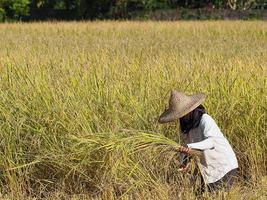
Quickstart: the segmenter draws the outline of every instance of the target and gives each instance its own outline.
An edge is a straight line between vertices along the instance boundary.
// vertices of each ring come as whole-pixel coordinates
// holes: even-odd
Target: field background
[[[267,84],[266,80],[267,58],[267,23],[262,21],[166,22],[106,22],[39,23],[17,24],[0,24],[0,172],[1,198],[24,199],[35,197],[55,198],[144,199],[195,199],[194,189],[190,180],[191,175],[177,172],[177,156],[175,152],[167,152],[161,157],[158,148],[152,148],[132,154],[127,145],[115,143],[121,139],[134,135],[136,130],[162,134],[179,142],[179,126],[175,123],[160,126],[156,120],[167,104],[170,90],[175,89],[191,94],[204,91],[208,96],[204,104],[208,112],[216,121],[232,145],[238,157],[240,168],[239,184],[228,194],[230,199],[258,199],[266,197],[267,144],[266,127]],[[116,147],[111,151],[107,148],[111,145]],[[213,198],[221,198],[220,194]],[[209,194],[204,194],[205,199]]]

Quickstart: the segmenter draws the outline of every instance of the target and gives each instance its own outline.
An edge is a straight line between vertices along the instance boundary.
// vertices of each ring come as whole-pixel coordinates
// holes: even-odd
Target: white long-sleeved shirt
[[[228,141],[224,136],[214,120],[207,114],[203,114],[199,126],[195,128],[190,130],[186,137],[187,146],[193,149],[203,150],[203,155],[200,159],[200,170],[204,180],[207,183],[213,183],[219,180],[227,173],[233,169],[238,168],[238,163],[234,152],[231,146]]]

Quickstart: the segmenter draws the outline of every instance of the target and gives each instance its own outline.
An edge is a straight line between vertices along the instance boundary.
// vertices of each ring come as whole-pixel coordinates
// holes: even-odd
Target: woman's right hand
[[[190,154],[191,150],[192,149],[186,146],[181,146],[179,150],[179,152],[183,153]]]

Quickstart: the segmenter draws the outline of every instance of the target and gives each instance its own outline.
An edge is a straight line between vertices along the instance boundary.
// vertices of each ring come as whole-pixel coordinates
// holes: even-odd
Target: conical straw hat
[[[180,118],[184,116],[196,108],[205,100],[206,96],[206,95],[202,93],[196,94],[190,96],[186,95],[183,93],[173,90],[172,89],[171,94],[169,101],[169,106],[160,116],[158,121],[160,122],[158,123],[166,123]]]

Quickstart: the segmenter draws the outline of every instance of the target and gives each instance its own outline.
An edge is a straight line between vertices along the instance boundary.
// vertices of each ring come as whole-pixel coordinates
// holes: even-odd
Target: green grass
[[[157,133],[152,142],[161,140],[175,146],[180,144],[178,123],[162,125],[157,123],[158,117],[167,104],[170,90],[175,89],[191,94],[197,92],[204,92],[209,96],[204,104],[210,114],[216,121],[232,145],[237,155],[240,167],[239,183],[227,196],[232,199],[264,199],[266,188],[267,149],[266,126],[267,85],[266,80],[267,58],[267,23],[262,21],[245,22],[241,21],[233,21],[193,22],[112,22],[0,24],[0,178],[1,198],[22,199],[37,197],[56,199],[64,198],[129,199],[196,199],[194,191],[199,182],[191,183],[192,170],[187,174],[178,172],[178,154],[168,145],[150,145],[146,148],[139,148],[138,144],[146,145],[147,138],[143,135]],[[223,194],[219,194],[213,198],[220,199]],[[208,194],[204,194],[202,198],[207,198]]]

